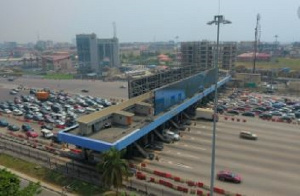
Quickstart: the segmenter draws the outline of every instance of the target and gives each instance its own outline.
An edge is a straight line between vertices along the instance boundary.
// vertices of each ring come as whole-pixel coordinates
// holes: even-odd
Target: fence
[[[96,170],[91,168],[92,167],[87,167],[82,164],[77,162],[77,161],[65,159],[37,149],[22,145],[17,143],[13,143],[2,138],[0,138],[0,152],[14,157],[17,157],[23,160],[41,165],[52,170],[54,170],[67,176],[75,178],[97,185],[101,185],[101,180],[100,176]]]

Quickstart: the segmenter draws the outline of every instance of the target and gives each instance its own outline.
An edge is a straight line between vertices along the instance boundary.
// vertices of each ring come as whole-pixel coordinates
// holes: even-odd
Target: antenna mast
[[[117,35],[116,24],[117,23],[113,22],[113,38],[117,38]]]
[[[260,38],[260,14],[257,14],[256,24],[255,33],[254,49],[254,53],[253,66],[253,73],[255,73],[256,63],[256,55],[257,57],[256,52],[257,54],[258,41]]]

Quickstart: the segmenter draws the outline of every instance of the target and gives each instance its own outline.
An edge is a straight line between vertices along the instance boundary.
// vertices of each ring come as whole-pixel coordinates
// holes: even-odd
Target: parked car
[[[280,120],[288,122],[292,122],[292,118],[289,116],[285,116],[287,115],[279,117]]]
[[[106,122],[105,124],[104,122],[103,128],[108,128],[112,127],[112,123],[108,122]]]
[[[11,90],[10,93],[12,95],[16,95],[18,92],[14,90]]]
[[[33,119],[33,115],[29,113],[26,113],[24,117],[24,118],[28,120],[32,120]]]
[[[33,118],[33,120],[38,121],[44,121],[44,118],[43,117],[38,115],[34,115]]]
[[[252,140],[257,140],[257,135],[252,133],[248,131],[241,131],[240,134],[240,138]]]
[[[90,90],[84,89],[82,89],[81,92],[88,93],[89,91]]]
[[[16,125],[8,125],[8,128],[7,126],[8,130],[13,131],[19,131],[20,129],[21,128]]]
[[[279,117],[283,115],[284,114],[278,111],[273,111],[269,113],[273,116],[279,116]]]
[[[2,127],[6,127],[10,124],[4,119],[0,119],[0,126]]]
[[[23,114],[23,112],[17,109],[13,110],[13,115],[18,116],[22,116]]]
[[[255,117],[255,113],[251,112],[244,112],[243,114],[242,112],[242,116],[253,117]]]
[[[3,113],[10,114],[12,113],[12,111],[8,109],[4,109],[3,112]]]
[[[53,126],[49,124],[45,124],[41,126],[41,129],[44,129],[53,130]]]
[[[48,123],[54,123],[55,122],[53,118],[52,118],[48,115],[46,116],[45,117],[45,122]]]
[[[31,126],[27,124],[23,124],[22,126],[22,130],[27,132],[30,131],[34,131],[34,130]]]
[[[224,171],[219,171],[217,174],[217,178],[221,181],[225,181],[237,183],[241,183],[242,181],[242,180],[241,176],[233,173],[234,172],[228,171],[226,171],[222,170]]]
[[[268,113],[263,113],[259,115],[259,118],[266,119],[272,119],[272,115]]]
[[[239,112],[235,110],[228,110],[227,112],[228,114],[239,115]]]
[[[30,137],[35,138],[39,136],[37,132],[33,131],[27,131],[26,134],[27,137]]]

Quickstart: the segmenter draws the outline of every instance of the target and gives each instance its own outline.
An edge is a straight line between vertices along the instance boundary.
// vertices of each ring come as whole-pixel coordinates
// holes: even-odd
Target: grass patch
[[[70,177],[67,177],[61,174],[49,169],[42,167],[38,168],[40,169],[35,169],[35,167],[39,165],[37,165],[8,155],[2,154],[0,154],[0,164],[8,168],[10,168],[33,177],[41,181],[42,181],[55,185],[62,187],[61,186],[72,184],[75,189],[74,192],[80,195],[101,195],[106,191],[104,188],[100,187],[81,181],[75,179]]]
[[[59,79],[64,80],[73,79],[73,75],[71,74],[69,74],[55,73],[49,74],[49,73],[43,77],[46,79]]]
[[[300,71],[300,59],[284,58],[278,58],[271,62],[256,62],[256,68],[261,69],[274,69],[288,67],[292,70],[299,71]],[[250,62],[236,62],[236,66],[244,66],[247,68],[251,68],[253,67],[253,63],[252,61]]]

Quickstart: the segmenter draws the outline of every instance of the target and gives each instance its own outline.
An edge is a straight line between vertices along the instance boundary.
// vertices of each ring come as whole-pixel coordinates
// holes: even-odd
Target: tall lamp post
[[[215,153],[216,127],[217,105],[218,101],[217,94],[218,72],[219,68],[218,66],[219,56],[219,40],[220,28],[220,24],[231,24],[231,22],[227,20],[222,16],[224,15],[216,15],[215,17],[214,15],[214,20],[207,23],[209,25],[213,25],[213,24],[217,25],[217,44],[216,49],[214,66],[215,70],[215,87],[214,106],[214,110],[213,129],[212,146],[211,165],[211,169],[210,195],[213,196],[214,192],[214,186],[215,166]]]

